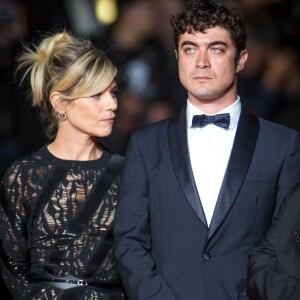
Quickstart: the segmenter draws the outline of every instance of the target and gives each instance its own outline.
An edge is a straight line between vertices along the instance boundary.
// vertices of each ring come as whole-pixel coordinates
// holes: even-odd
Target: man
[[[273,215],[290,188],[300,179],[300,142],[298,132],[256,117],[243,106],[237,94],[237,75],[243,68],[247,60],[246,35],[244,24],[237,11],[228,7],[221,1],[210,0],[190,2],[185,11],[170,19],[174,31],[180,81],[187,90],[188,97],[187,104],[178,116],[149,126],[132,134],[129,144],[120,192],[120,200],[115,219],[115,251],[124,285],[130,300],[220,300],[247,299],[246,286],[248,255],[270,226]]]
[[[300,184],[297,184],[282,205],[276,219],[260,244],[255,249],[250,258],[248,281],[248,292],[250,299],[257,300],[299,300],[300,296]]]

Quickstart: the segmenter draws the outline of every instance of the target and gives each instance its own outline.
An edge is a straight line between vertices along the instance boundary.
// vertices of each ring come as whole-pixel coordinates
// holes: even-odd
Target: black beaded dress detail
[[[46,145],[31,155],[12,164],[6,172],[1,186],[0,203],[0,241],[1,269],[4,282],[15,299],[68,299],[70,294],[75,298],[70,300],[86,299],[91,300],[126,299],[121,288],[107,293],[97,287],[85,286],[73,288],[72,292],[52,286],[44,282],[35,282],[30,279],[37,278],[46,272],[57,278],[65,278],[72,277],[92,282],[101,282],[118,287],[120,283],[115,260],[111,246],[101,257],[101,262],[95,259],[105,244],[112,243],[112,227],[117,201],[117,196],[119,184],[119,174],[110,185],[103,198],[99,199],[94,195],[99,203],[88,222],[72,244],[64,247],[62,242],[61,249],[64,258],[53,264],[49,262],[49,257],[55,244],[63,239],[69,239],[64,232],[71,221],[75,219],[78,213],[84,207],[87,197],[95,192],[95,186],[103,180],[103,175],[112,154],[105,150],[100,159],[88,161],[77,161],[57,159],[48,150]],[[41,201],[41,197],[48,197],[36,216],[33,209],[36,201]],[[51,189],[47,189],[50,183]]]

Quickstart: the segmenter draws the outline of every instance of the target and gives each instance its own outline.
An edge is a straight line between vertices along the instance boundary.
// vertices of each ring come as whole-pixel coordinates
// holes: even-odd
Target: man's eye
[[[194,48],[188,47],[190,48],[185,48],[184,51],[186,53],[193,53],[194,52]]]
[[[211,50],[213,53],[223,53],[224,51],[224,49],[222,48],[216,47],[212,47]]]

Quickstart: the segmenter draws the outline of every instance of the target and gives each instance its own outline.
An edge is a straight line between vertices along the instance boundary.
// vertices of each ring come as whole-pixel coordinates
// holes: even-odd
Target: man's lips
[[[208,76],[194,76],[193,79],[198,80],[209,80],[212,78]]]

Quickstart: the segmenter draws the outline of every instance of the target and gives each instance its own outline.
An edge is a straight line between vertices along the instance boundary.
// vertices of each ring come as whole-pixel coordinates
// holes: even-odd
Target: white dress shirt
[[[240,98],[238,97],[234,103],[217,113],[230,113],[230,124],[228,129],[221,128],[213,124],[209,124],[201,128],[191,128],[193,115],[200,115],[205,113],[187,101],[187,131],[189,151],[192,169],[195,181],[207,221],[208,227],[211,221],[228,162],[230,155],[234,139],[241,110]]]

